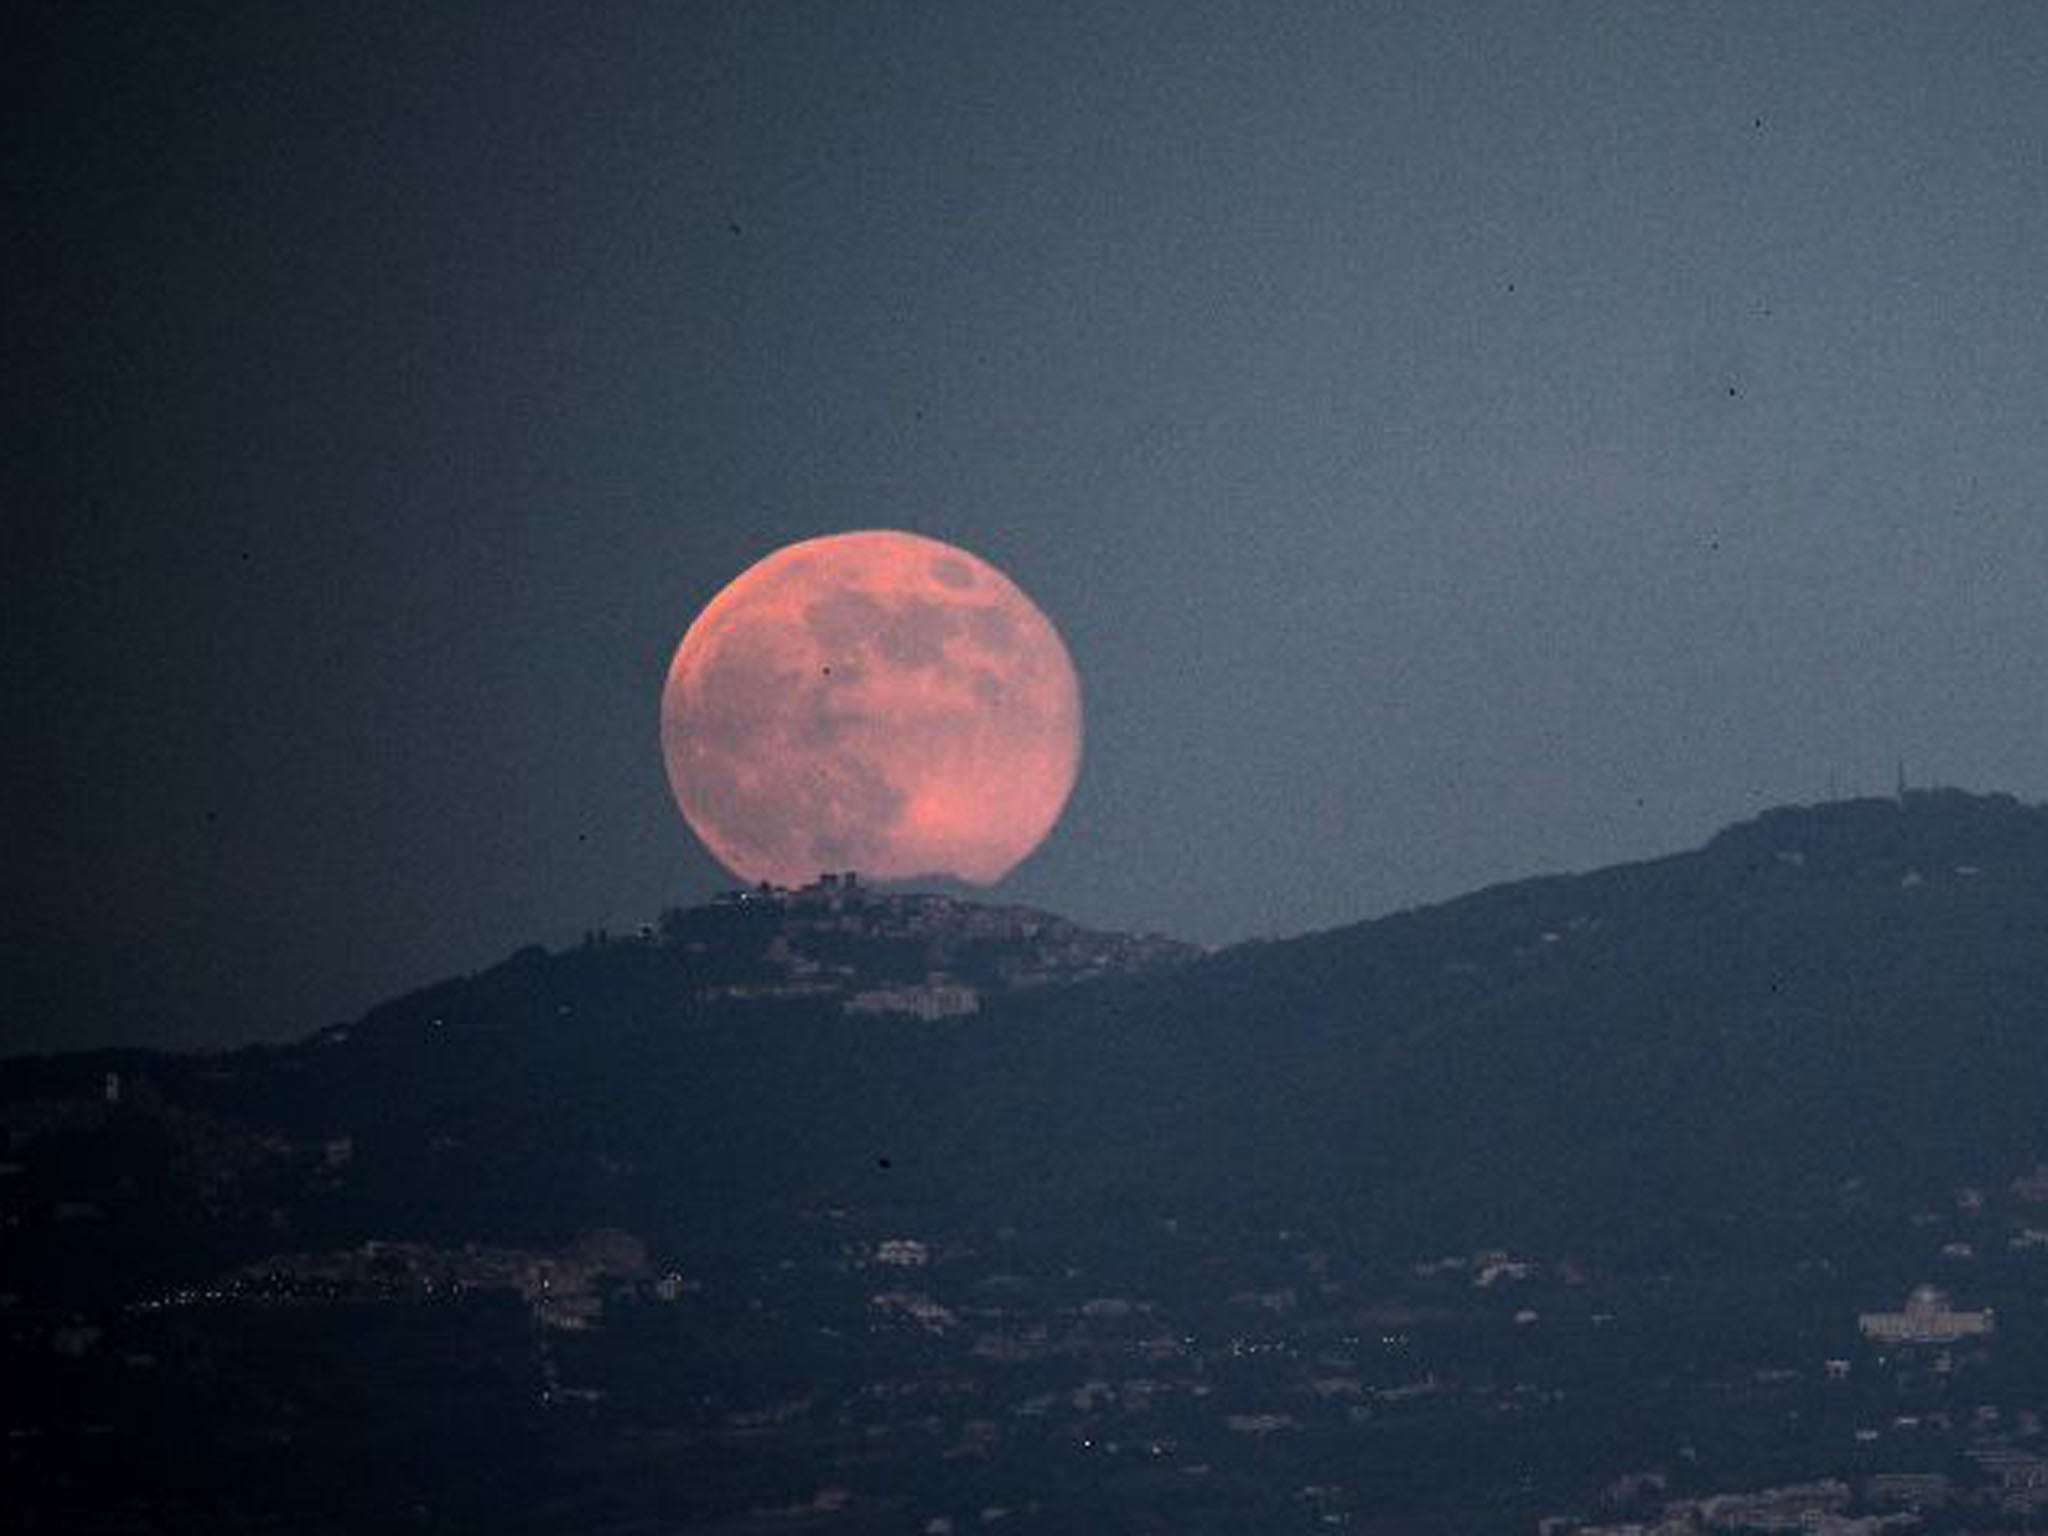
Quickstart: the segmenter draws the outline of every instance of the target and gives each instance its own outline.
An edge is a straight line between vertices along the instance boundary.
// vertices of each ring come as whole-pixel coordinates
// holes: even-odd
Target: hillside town
[[[1826,1253],[1754,1284],[1739,1310],[1687,1273],[1613,1274],[1566,1254],[1496,1248],[1418,1256],[1395,1268],[1360,1259],[1327,1233],[1210,1231],[1165,1212],[1133,1213],[1121,1258],[1062,1250],[1022,1230],[921,1230],[854,1207],[809,1208],[785,1240],[754,1253],[662,1251],[628,1232],[597,1229],[556,1250],[382,1240],[326,1252],[283,1252],[107,1309],[14,1290],[0,1296],[9,1378],[39,1386],[7,1397],[8,1457],[16,1472],[91,1458],[141,1432],[168,1380],[207,1370],[247,1337],[295,1337],[318,1355],[327,1317],[361,1331],[443,1329],[450,1349],[502,1348],[493,1409],[561,1467],[592,1477],[656,1444],[710,1531],[1071,1530],[1136,1496],[1190,1530],[1523,1531],[1532,1536],[1720,1536],[2025,1530],[2048,1513],[2048,1391],[2039,1340],[2048,1334],[2048,1187],[2032,1168],[1956,1192],[1942,1208],[1906,1209],[1867,1189],[1843,1193],[1870,1237],[1928,1275],[1894,1302]],[[41,1138],[15,1121],[0,1182],[10,1225],[52,1219],[82,1238],[100,1218],[84,1206],[34,1213],[17,1196]],[[290,1443],[301,1385],[277,1376],[245,1428]],[[336,1381],[373,1366],[347,1355],[326,1361]],[[347,1158],[323,1147],[307,1154],[346,1177]]]
[[[1158,936],[1099,932],[1032,908],[983,904],[941,895],[872,889],[850,871],[826,873],[798,889],[763,884],[722,894],[706,909],[672,911],[646,936],[665,935],[696,959],[731,941],[734,920],[773,929],[759,949],[757,974],[707,985],[703,994],[711,1001],[817,997],[837,999],[845,1013],[857,1015],[900,1014],[930,1020],[972,1016],[986,996],[1150,971],[1185,962],[1199,952],[1192,946]],[[877,950],[893,951],[892,975],[879,981],[872,975]]]

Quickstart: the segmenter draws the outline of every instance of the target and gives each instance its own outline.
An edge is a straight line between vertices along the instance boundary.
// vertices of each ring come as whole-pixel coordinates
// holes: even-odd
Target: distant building
[[[1858,1325],[1863,1336],[1884,1342],[1910,1344],[1945,1344],[1968,1338],[1988,1335],[1994,1331],[1995,1321],[1992,1310],[1959,1311],[1952,1308],[1947,1294],[1932,1285],[1923,1285],[1912,1291],[1899,1312],[1875,1312],[1859,1314]]]
[[[898,1238],[883,1240],[877,1245],[873,1258],[875,1263],[900,1267],[925,1267],[929,1261],[929,1249],[925,1243],[917,1239]]]
[[[2048,1164],[2038,1164],[2032,1171],[2013,1180],[2010,1186],[2011,1193],[2020,1201],[2037,1204],[2048,1203]]]
[[[836,908],[842,898],[860,898],[863,894],[859,885],[857,873],[853,871],[827,871],[820,873],[816,879],[792,891],[778,888],[776,894],[802,905],[826,904]]]
[[[956,982],[933,979],[924,983],[878,987],[854,993],[843,1005],[846,1013],[872,1015],[902,1013],[929,1020],[970,1015],[979,1010],[979,995],[973,987]]]

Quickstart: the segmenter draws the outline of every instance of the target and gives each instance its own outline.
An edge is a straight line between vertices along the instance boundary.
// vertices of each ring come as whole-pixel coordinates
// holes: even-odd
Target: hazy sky
[[[295,1033],[529,942],[624,926],[727,884],[673,810],[656,740],[663,668],[689,619],[740,568],[790,539],[892,525],[956,541],[1001,565],[1064,630],[1087,695],[1088,753],[1064,823],[999,893],[1093,921],[1215,941],[1337,924],[1510,877],[1678,849],[1763,805],[1918,778],[2048,796],[2048,5],[1934,4],[1008,3],[100,4],[14,2],[0,21],[0,176],[4,176],[4,869],[9,1046],[77,1036]],[[156,977],[193,1003],[157,1018],[132,1002]]]

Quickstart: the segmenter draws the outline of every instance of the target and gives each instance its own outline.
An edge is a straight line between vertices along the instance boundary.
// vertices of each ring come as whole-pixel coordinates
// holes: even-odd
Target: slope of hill
[[[2017,1166],[2034,1156],[2048,1071],[2048,813],[2004,798],[1926,793],[1774,812],[1726,831],[1698,851],[1637,865],[1507,885],[1423,911],[1199,959],[1171,944],[1092,935],[1045,915],[910,896],[739,904],[670,915],[658,936],[518,955],[493,971],[426,989],[298,1046],[198,1058],[136,1058],[149,1094],[218,1134],[351,1147],[348,1178],[291,1217],[333,1231],[555,1233],[596,1224],[753,1228],[806,1206],[858,1198],[979,1212],[998,1199],[1022,1214],[1261,1208],[1398,1232],[1402,1241],[1574,1233],[1585,1246],[1702,1240],[1718,1220],[1813,1206],[1846,1180],[1876,1177],[1940,1189],[1986,1159]],[[0,1069],[8,1099],[102,1088],[95,1064],[61,1059]],[[964,1017],[915,1016],[934,985],[978,1010]]]
[[[288,1047],[174,1058],[130,1051],[0,1062],[1,1367],[34,1390],[7,1408],[34,1506],[52,1529],[120,1529],[137,1508],[235,1530],[218,1512],[222,1480],[256,1474],[249,1527],[297,1519],[303,1528],[384,1528],[417,1504],[448,1529],[900,1530],[918,1510],[943,1523],[1000,1509],[1030,1529],[1532,1530],[1537,1516],[1780,1481],[2030,1456],[2001,1426],[2041,1425],[2048,1356],[2048,812],[2007,798],[1945,792],[1772,811],[1691,852],[1587,874],[1520,881],[1422,911],[1211,955],[941,898],[844,892],[733,901],[562,953],[530,950]],[[1896,1305],[1909,1286],[1939,1277],[1996,1311],[1996,1340],[1966,1350],[1869,1355],[1859,1310]],[[306,1466],[354,1512],[309,1526]],[[477,1442],[450,1426],[472,1410],[504,1418],[506,1437]],[[95,1423],[168,1464],[108,1462]],[[458,1488],[405,1451],[412,1441],[470,1471]],[[1895,1455],[1883,1424],[1948,1426]],[[344,1469],[364,1455],[397,1469],[353,1484]],[[1831,1520],[1853,1493],[1801,1493]]]

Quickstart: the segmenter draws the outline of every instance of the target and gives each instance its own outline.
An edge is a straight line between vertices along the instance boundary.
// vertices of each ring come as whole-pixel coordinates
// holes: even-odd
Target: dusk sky
[[[2014,4],[925,3],[21,4],[0,18],[5,384],[4,980],[0,1048],[291,1036],[519,947],[633,925],[733,883],[692,838],[665,783],[657,723],[664,672],[685,627],[724,584],[783,543],[856,528],[906,528],[968,548],[1008,573],[1065,635],[1085,696],[1087,746],[1065,819],[991,898],[1213,943],[1346,923],[1508,878],[1675,851],[1764,806],[1928,781],[2048,797],[2048,6]]]

